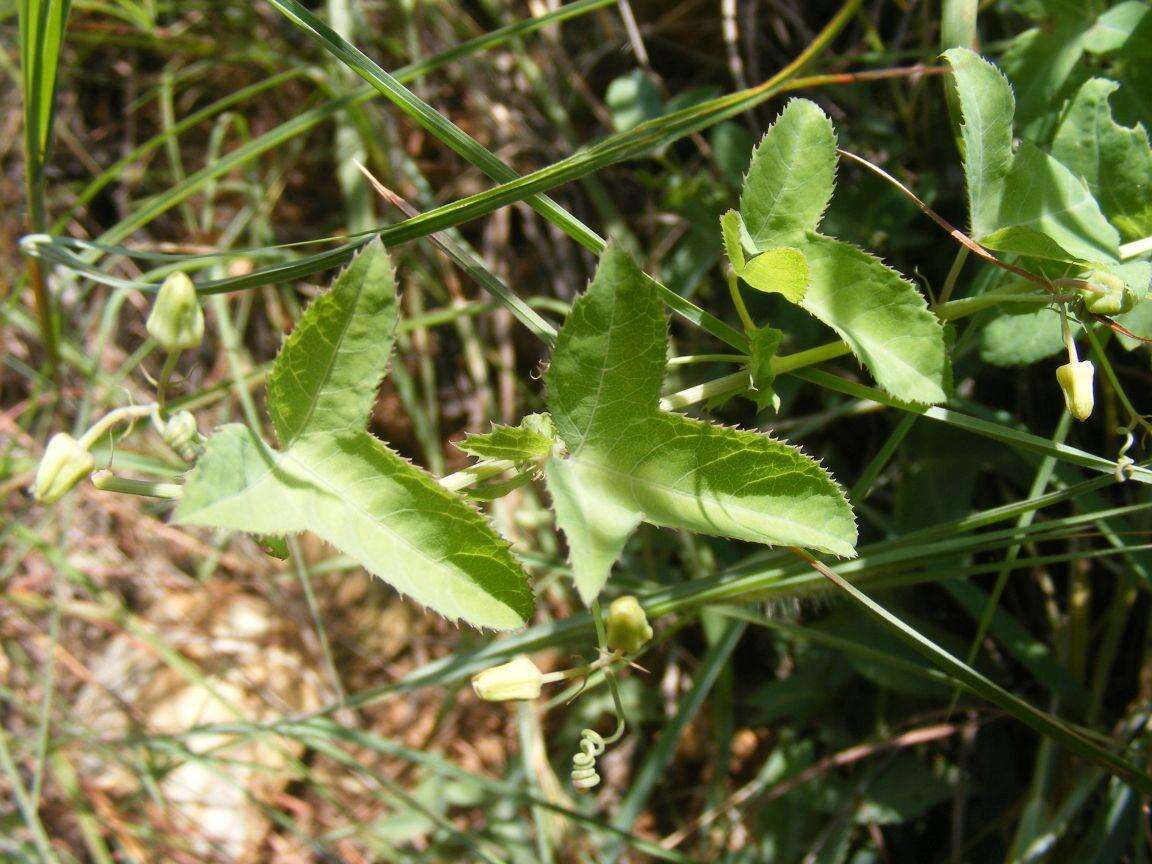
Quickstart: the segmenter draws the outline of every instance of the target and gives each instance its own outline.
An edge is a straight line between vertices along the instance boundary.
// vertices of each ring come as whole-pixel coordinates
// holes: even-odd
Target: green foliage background
[[[1071,423],[1054,378],[1066,347],[1056,304],[1077,281],[1108,273],[1143,301],[1152,277],[1152,8],[1146,2],[733,2],[411,3],[17,2],[1,8],[10,128],[4,147],[4,270],[0,567],[0,856],[15,861],[948,861],[1148,862],[1149,598],[1147,420],[1152,302],[1107,320],[1071,302],[1070,336],[1097,365],[1095,413]],[[194,410],[208,447],[192,471],[156,435],[103,436],[96,460],[118,476],[181,484],[179,504],[82,489],[51,509],[25,494],[49,433],[82,430],[114,406],[150,400],[162,361],[143,329],[151,291],[175,268],[191,272],[203,297],[210,338],[180,360],[170,407]],[[657,638],[617,682],[599,673],[522,706],[477,703],[468,675],[521,652],[552,669],[597,657],[593,599],[638,595]],[[254,838],[221,835],[178,791],[192,768],[240,795]],[[609,732],[618,699],[629,729],[601,760],[602,785],[577,797],[566,776],[583,727]],[[271,623],[258,639],[212,617],[258,603]],[[201,707],[172,721],[157,690],[194,693]],[[267,669],[293,661],[286,690]],[[175,684],[125,689],[130,676]]]

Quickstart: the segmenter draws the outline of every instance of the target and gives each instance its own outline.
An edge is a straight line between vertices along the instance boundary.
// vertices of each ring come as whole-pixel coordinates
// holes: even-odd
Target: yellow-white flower
[[[204,331],[204,318],[193,283],[187,275],[181,272],[176,272],[167,277],[160,289],[146,323],[147,331],[163,349],[171,353],[196,347],[201,343]]]
[[[1091,415],[1094,405],[1093,383],[1094,379],[1094,366],[1090,360],[1068,362],[1056,369],[1056,376],[1063,393],[1067,409],[1074,418],[1081,421],[1085,420]]]
[[[546,677],[528,657],[519,656],[506,663],[483,670],[472,677],[472,686],[478,697],[487,701],[531,700],[539,697]]]
[[[94,456],[69,434],[61,432],[54,435],[49,441],[39,465],[32,488],[33,497],[41,503],[52,503],[58,500],[74,486],[94,469]]]

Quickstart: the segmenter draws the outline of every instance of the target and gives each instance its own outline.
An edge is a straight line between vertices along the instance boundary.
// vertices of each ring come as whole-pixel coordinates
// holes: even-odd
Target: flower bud
[[[1061,366],[1056,371],[1057,380],[1062,390],[1068,412],[1079,421],[1085,420],[1091,415],[1094,404],[1093,386],[1094,366],[1090,360],[1071,362]]]
[[[202,340],[204,329],[204,318],[193,283],[185,273],[177,272],[172,274],[165,280],[158,293],[146,323],[147,332],[168,352],[176,352],[198,346]]]
[[[1102,271],[1094,271],[1085,278],[1096,290],[1081,290],[1085,308],[1092,313],[1103,315],[1116,315],[1130,311],[1136,305],[1137,296],[1119,276]]]
[[[200,435],[194,415],[188,411],[180,411],[170,417],[163,425],[161,429],[161,435],[166,444],[174,450],[186,461],[192,461],[203,451],[202,442],[204,437]]]
[[[506,663],[483,670],[472,677],[472,686],[478,697],[487,701],[530,700],[539,697],[545,678],[543,674],[528,657],[519,656]]]
[[[609,607],[606,623],[606,633],[607,645],[610,650],[631,654],[637,651],[652,638],[653,632],[643,609],[635,597],[630,595],[625,595],[614,600]]]
[[[95,460],[91,453],[79,444],[77,440],[67,433],[57,433],[49,440],[37,470],[32,490],[33,495],[36,500],[43,503],[54,503],[94,469]]]

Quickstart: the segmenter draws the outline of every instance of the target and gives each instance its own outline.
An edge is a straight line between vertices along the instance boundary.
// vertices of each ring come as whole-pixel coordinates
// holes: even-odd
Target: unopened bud
[[[169,353],[197,347],[203,338],[204,318],[194,285],[187,275],[177,271],[166,278],[158,293],[146,323],[147,332]]]
[[[1085,420],[1091,415],[1094,405],[1093,383],[1094,375],[1094,366],[1090,360],[1071,362],[1061,366],[1056,371],[1056,376],[1063,393],[1067,409],[1074,418],[1081,421]]]
[[[95,460],[91,453],[79,444],[77,440],[67,433],[57,433],[49,440],[37,470],[32,490],[35,500],[44,503],[52,503],[58,500],[94,469]]]
[[[194,415],[188,411],[180,411],[170,417],[162,426],[161,431],[162,437],[166,444],[174,450],[186,461],[193,461],[203,450],[203,436],[200,435]]]
[[[642,607],[634,596],[626,595],[616,599],[610,604],[606,621],[606,632],[607,648],[629,654],[637,651],[652,638],[653,630]]]
[[[518,656],[509,662],[483,670],[472,677],[472,686],[478,697],[487,701],[530,700],[539,697],[545,676],[528,657]]]
[[[1085,278],[1096,290],[1081,289],[1085,307],[1090,312],[1102,315],[1116,315],[1130,311],[1136,304],[1137,296],[1119,276],[1102,271],[1094,271]]]

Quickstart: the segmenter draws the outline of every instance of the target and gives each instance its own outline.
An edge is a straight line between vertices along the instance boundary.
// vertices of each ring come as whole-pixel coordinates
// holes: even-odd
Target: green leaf
[[[643,514],[614,492],[619,478],[605,476],[578,460],[553,457],[546,462],[545,472],[547,487],[551,495],[557,523],[564,532],[569,548],[569,556],[578,593],[589,604],[599,593],[630,536],[643,519]]]
[[[652,79],[641,70],[637,69],[616,79],[609,84],[605,97],[605,102],[613,118],[613,124],[618,132],[627,132],[644,122],[660,116],[664,111],[663,103],[658,89]]]
[[[752,397],[760,411],[770,406],[778,412],[780,405],[780,400],[773,387],[775,376],[772,362],[784,337],[783,331],[769,327],[760,327],[749,334],[750,353],[748,366],[752,385]]]
[[[1048,120],[1066,99],[1065,89],[1084,54],[1084,39],[1088,23],[1083,17],[1061,17],[1021,33],[1011,40],[999,57],[1000,68],[1015,85],[1016,109],[1016,123],[1028,134],[1043,134]]]
[[[1114,316],[1114,320],[1139,337],[1152,340],[1152,299],[1148,296],[1152,288],[1152,263],[1145,261],[1128,261],[1110,268],[1110,272],[1121,277],[1140,299],[1135,307],[1130,312]],[[1149,344],[1118,332],[1117,339],[1129,351]]]
[[[962,113],[961,135],[972,232],[978,239],[996,229],[1003,187],[1013,161],[1012,140],[1012,126],[1015,104],[1010,84],[997,68],[967,48],[952,48],[943,53],[953,70],[953,78]]]
[[[852,555],[856,535],[853,517],[843,493],[823,468],[795,448],[761,434],[732,429],[659,411],[658,400],[667,349],[666,319],[656,291],[625,252],[610,245],[586,294],[576,301],[561,331],[546,379],[548,405],[568,455],[548,460],[547,477],[560,525],[568,538],[577,588],[586,603],[596,598],[627,538],[641,518],[655,524],[763,543],[804,546],[841,555]]]
[[[50,144],[52,134],[60,56],[72,0],[24,0],[8,7],[10,12],[14,5],[18,15],[20,59],[20,69],[23,83],[26,154],[31,161],[30,171],[38,177],[42,175]],[[35,225],[37,231],[43,226]]]
[[[869,369],[883,388],[898,399],[924,404],[933,404],[944,400],[948,369],[943,329],[914,285],[873,256],[849,244],[814,233],[802,248],[809,266],[810,282],[801,307],[833,328],[849,345],[853,352]]]
[[[739,273],[740,278],[757,290],[768,293],[780,293],[791,302],[799,303],[804,299],[809,280],[809,269],[804,255],[800,250],[790,247],[777,247],[761,253],[748,260],[746,265]]]
[[[302,434],[325,431],[341,431],[364,428],[380,382],[387,370],[397,318],[396,290],[388,254],[380,240],[371,241],[336,279],[330,291],[315,301],[282,346],[268,383],[268,410],[281,443],[286,445]]]
[[[989,248],[1023,255],[1072,262],[1109,262],[1117,260],[1119,236],[1106,220],[1087,186],[1059,161],[1025,141],[1014,155],[1012,148],[1012,125],[1015,108],[1011,85],[994,65],[966,48],[953,48],[943,54],[952,66],[963,118],[962,136],[972,235]]]
[[[840,334],[885,389],[902,400],[921,403],[942,402],[948,373],[943,329],[916,287],[866,252],[815,231],[832,192],[837,157],[831,121],[812,103],[793,99],[766,134],[753,157],[741,199],[740,218],[747,227],[740,233],[737,219],[727,215],[723,225],[726,245],[732,247],[738,234],[758,253],[741,271],[742,278],[764,291],[781,283],[765,280],[760,271],[788,274],[792,289],[780,291]],[[806,262],[807,288],[798,299],[795,288],[801,281],[800,257]],[[772,256],[748,278],[754,263],[771,252]]]
[[[1105,11],[1085,34],[1085,48],[1090,52],[1098,54],[1108,54],[1124,51],[1130,47],[1142,49],[1142,56],[1148,56],[1152,49],[1149,43],[1152,39],[1152,10],[1144,0],[1127,0]]]
[[[547,403],[560,438],[574,457],[586,450],[612,450],[634,419],[656,414],[667,353],[667,325],[659,299],[628,254],[614,244],[606,249],[587,293],[574,303],[558,336],[557,345],[545,377]]]
[[[531,461],[545,458],[550,454],[557,440],[554,426],[549,415],[540,413],[526,415],[518,426],[495,424],[489,433],[471,433],[455,445],[458,449],[477,458],[517,461]]]
[[[186,484],[173,518],[178,522],[279,536],[310,530],[401,591],[447,617],[502,630],[521,625],[532,609],[532,594],[526,577],[504,542],[479,512],[373,437],[364,428],[392,349],[396,318],[396,290],[387,253],[379,242],[370,243],[334,282],[329,292],[309,306],[275,362],[269,386],[269,411],[284,448],[276,451],[245,426],[226,426],[210,437]]]
[[[831,121],[815,103],[802,99],[792,99],[754,150],[740,200],[740,214],[755,248],[762,249],[772,246],[793,244],[818,226],[833,193],[836,157],[836,140]]]
[[[1074,98],[1055,137],[1052,153],[1077,177],[1082,179],[1099,201],[1101,210],[1126,240],[1135,240],[1152,234],[1152,148],[1147,131],[1141,126],[1125,127],[1114,121],[1109,98],[1120,86],[1115,82],[1095,77],[1084,84]]]
[[[326,432],[298,437],[285,451],[274,451],[245,427],[235,424],[223,427],[208,439],[206,451],[191,473],[175,513],[176,522],[281,535],[310,530],[403,593],[450,619],[462,619],[476,626],[508,629],[522,625],[532,608],[532,594],[522,570],[482,515],[366,432]]]
[[[997,366],[1008,367],[1028,365],[1064,351],[1060,315],[1055,309],[1044,308],[1019,314],[1004,313],[990,321],[980,334],[980,355],[983,360]],[[1079,324],[1070,321],[1076,332],[1080,330]]]
[[[725,250],[730,263],[734,271],[738,274],[744,269],[746,261],[741,238],[743,227],[740,215],[736,210],[729,210],[721,218],[722,237]]]
[[[997,225],[1006,227],[979,237],[985,246],[1002,251],[1072,262],[1111,262],[1118,258],[1119,236],[1105,218],[1087,185],[1060,162],[1027,142],[1022,142],[1016,154],[1011,171],[1005,184]],[[1028,235],[1039,235],[1039,241],[1020,239]]]

